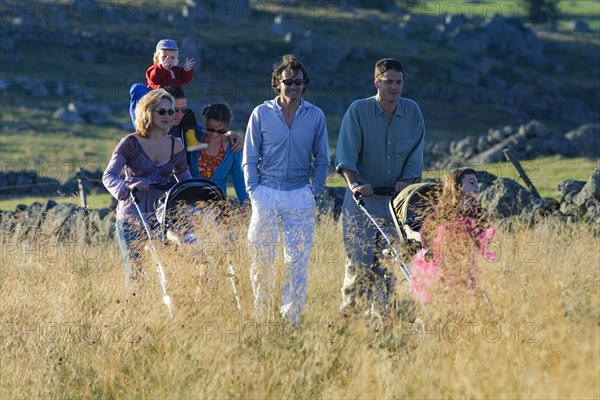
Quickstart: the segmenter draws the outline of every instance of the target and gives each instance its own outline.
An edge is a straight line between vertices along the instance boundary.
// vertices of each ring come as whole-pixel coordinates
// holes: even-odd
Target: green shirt
[[[371,184],[373,188],[384,187],[393,187],[397,181],[417,178],[421,178],[423,167],[423,149],[425,129],[422,114],[417,104],[412,100],[400,98],[391,120],[389,121],[379,101],[375,96],[369,98],[357,100],[352,103],[343,118],[340,129],[336,151],[336,169],[339,173],[344,169],[352,171],[356,173],[358,181],[364,184]]]

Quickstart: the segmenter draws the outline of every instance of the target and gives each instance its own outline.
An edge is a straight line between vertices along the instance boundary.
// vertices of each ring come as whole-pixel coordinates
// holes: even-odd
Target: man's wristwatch
[[[350,185],[350,189],[353,190],[357,187],[361,185],[359,182],[355,182]]]

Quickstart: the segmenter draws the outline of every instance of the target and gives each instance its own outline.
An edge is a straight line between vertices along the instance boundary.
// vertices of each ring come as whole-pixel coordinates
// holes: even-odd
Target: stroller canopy
[[[395,196],[390,202],[390,209],[394,223],[399,234],[404,240],[413,239],[420,241],[418,234],[426,214],[430,211],[436,202],[442,186],[441,183],[427,182],[413,184],[408,186]]]
[[[157,216],[164,233],[166,233],[167,226],[169,225],[169,220],[177,210],[179,208],[187,206],[195,206],[199,203],[209,204],[226,200],[226,196],[218,185],[214,181],[203,178],[192,178],[194,179],[183,180],[178,182],[170,189],[166,192],[164,196],[157,200],[156,209]]]

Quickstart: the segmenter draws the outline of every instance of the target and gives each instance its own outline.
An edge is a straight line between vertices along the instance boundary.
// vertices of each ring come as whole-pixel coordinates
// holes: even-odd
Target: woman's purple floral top
[[[187,165],[185,149],[175,155],[172,149],[170,160],[161,166],[153,163],[144,150],[134,134],[129,134],[120,141],[114,150],[111,158],[104,172],[102,180],[105,187],[118,201],[116,218],[121,220],[140,225],[140,220],[134,205],[130,197],[130,191],[126,188],[126,184],[141,181],[151,184],[167,184],[173,175],[177,181],[192,178]],[[154,218],[154,203],[165,191],[154,189],[147,192],[138,191],[135,195],[139,198],[141,211],[149,218]],[[125,173],[125,180],[120,176],[122,169]]]

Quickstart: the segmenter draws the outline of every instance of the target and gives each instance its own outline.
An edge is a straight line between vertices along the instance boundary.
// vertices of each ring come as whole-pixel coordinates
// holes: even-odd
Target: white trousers
[[[275,272],[274,262],[279,244],[279,232],[283,234],[284,263],[286,267],[286,274],[280,311],[284,321],[299,325],[306,299],[308,265],[314,238],[316,203],[310,187],[287,191],[278,190],[259,185],[251,196],[252,214],[248,234],[248,240],[255,249],[252,253],[250,273],[254,297],[256,315],[258,320],[268,320],[274,305],[274,294]]]

